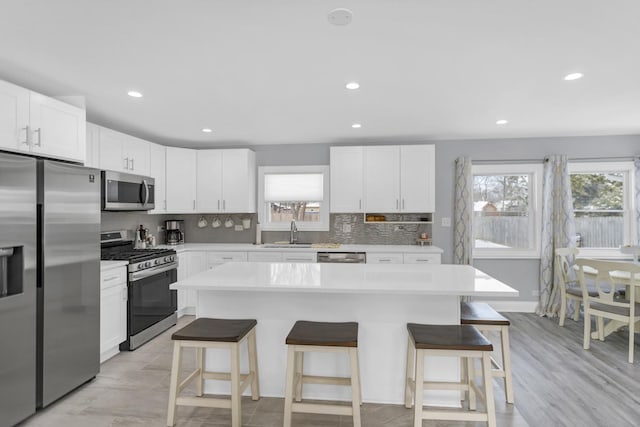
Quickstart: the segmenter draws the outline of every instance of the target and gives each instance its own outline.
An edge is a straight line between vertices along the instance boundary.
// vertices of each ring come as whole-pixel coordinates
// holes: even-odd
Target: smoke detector
[[[353,18],[353,14],[349,9],[343,8],[338,8],[329,12],[328,16],[328,20],[331,24],[339,26],[347,25],[351,23]]]

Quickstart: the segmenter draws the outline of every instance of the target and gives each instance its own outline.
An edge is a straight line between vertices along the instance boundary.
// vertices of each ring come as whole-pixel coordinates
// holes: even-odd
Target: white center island
[[[284,397],[286,357],[285,338],[296,320],[327,321],[357,321],[359,325],[359,352],[363,402],[402,403],[404,398],[404,384],[407,338],[406,323],[459,324],[459,303],[461,295],[481,298],[518,297],[518,291],[470,266],[409,264],[340,264],[239,262],[221,265],[173,284],[171,289],[197,290],[196,316],[200,317],[223,318],[250,318],[258,320],[257,341],[261,395]],[[305,372],[314,375],[349,375],[348,359],[341,360],[333,354],[313,353],[305,357]],[[449,358],[431,358],[425,362],[425,378],[450,381],[459,378],[459,361]],[[346,387],[305,384],[303,398],[350,400],[350,389]],[[425,392],[425,403],[459,407],[459,392]],[[229,354],[210,350],[207,354],[207,369],[229,369]],[[208,381],[204,389],[209,393],[229,393],[229,386],[224,383]],[[246,353],[243,349],[242,369],[247,370]]]

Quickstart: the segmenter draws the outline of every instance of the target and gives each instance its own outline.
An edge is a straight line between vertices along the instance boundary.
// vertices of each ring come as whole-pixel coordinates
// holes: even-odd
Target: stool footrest
[[[292,412],[301,413],[329,414],[332,415],[342,415],[349,416],[353,415],[353,411],[351,406],[335,405],[330,404],[310,403],[301,403],[294,402],[292,405]]]
[[[307,375],[303,375],[302,380],[304,384],[321,384],[338,385],[351,386],[351,378],[341,377],[317,376]]]
[[[206,397],[188,396],[182,396],[176,398],[176,405],[187,406],[208,407],[213,408],[217,408],[230,409],[232,404],[230,399],[223,399]]]
[[[448,420],[471,421],[487,421],[488,417],[486,413],[463,412],[451,411],[434,411],[428,410],[423,412],[423,419],[430,420]]]

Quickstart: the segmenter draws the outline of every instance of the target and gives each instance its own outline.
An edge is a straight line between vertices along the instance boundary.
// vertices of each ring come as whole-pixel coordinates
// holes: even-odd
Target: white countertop
[[[334,264],[234,262],[220,265],[170,285],[171,289],[229,291],[346,293],[355,293],[472,296],[501,297],[518,297],[518,291],[484,273],[470,266],[444,264],[440,265],[404,264]]]
[[[315,247],[307,248],[265,247],[264,245],[223,243],[188,243],[180,245],[160,245],[159,248],[164,248],[173,249],[178,252],[191,251],[256,251],[290,252],[342,252],[395,253],[419,253],[440,254],[444,252],[441,248],[434,246],[404,245],[378,245],[366,244],[360,245],[344,244],[337,248],[331,248]]]

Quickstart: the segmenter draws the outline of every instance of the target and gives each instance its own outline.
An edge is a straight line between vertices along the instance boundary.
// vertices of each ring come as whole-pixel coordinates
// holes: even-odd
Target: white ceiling
[[[621,134],[640,134],[640,0],[357,0],[2,0],[0,7],[0,77],[51,96],[85,95],[88,120],[159,143],[194,147],[292,143],[391,141],[398,142],[444,139]],[[327,13],[338,6],[353,10],[353,22],[346,27],[328,24]],[[585,78],[571,82],[563,81],[564,74],[581,71]],[[125,95],[131,88],[141,91],[145,97],[136,100]],[[343,86],[354,79],[362,87],[350,93]],[[497,119],[510,120],[506,126],[496,126]],[[362,123],[362,129],[351,129],[353,122]],[[203,127],[213,128],[212,134],[201,133]]]

